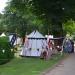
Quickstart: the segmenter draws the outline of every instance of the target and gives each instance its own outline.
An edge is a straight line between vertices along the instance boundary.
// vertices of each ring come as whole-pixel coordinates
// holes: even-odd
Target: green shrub
[[[0,37],[0,64],[6,63],[8,61],[13,58],[14,54],[12,50],[11,52],[11,45],[10,45],[8,37]]]

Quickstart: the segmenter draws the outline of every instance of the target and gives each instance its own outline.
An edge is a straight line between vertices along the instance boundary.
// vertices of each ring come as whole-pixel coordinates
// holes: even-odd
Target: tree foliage
[[[21,10],[20,5],[22,4],[18,2],[20,1],[16,0],[18,1],[12,0],[9,2],[8,1],[8,5],[5,9],[4,15],[5,17],[5,24],[7,24],[8,30],[8,32],[14,32],[21,33],[19,34],[23,37],[24,36],[27,29],[27,20],[25,19],[23,14],[24,14],[23,10],[25,9]],[[21,5],[21,7],[22,7],[22,6]],[[18,10],[17,11],[17,9],[18,9]]]
[[[64,24],[62,25],[64,25],[63,28],[65,33],[67,34],[68,33],[72,35],[75,33],[75,20],[74,22],[71,18],[71,20],[69,20]]]
[[[0,13],[0,33],[4,32],[5,30],[6,32],[7,27],[4,23],[3,20],[4,22],[4,15]]]
[[[50,34],[54,34],[56,37],[63,36],[63,27],[64,29],[63,25],[64,27],[63,22],[66,25],[65,23],[69,20],[71,19],[75,20],[75,1],[73,0],[9,0],[7,7],[6,6],[4,14],[5,18],[5,25],[6,23],[8,27],[8,31],[12,32],[16,32],[21,34],[21,36],[24,36],[27,30],[28,33],[35,29],[37,29],[46,34],[49,32]]]
[[[10,60],[14,57],[13,51],[11,51],[11,46],[9,42],[8,37],[0,37],[0,64],[3,64]]]
[[[24,37],[26,32],[28,33],[32,31],[33,30],[37,29],[41,31],[41,28],[43,28],[43,23],[41,19],[37,19],[39,18],[33,14],[30,9],[29,4],[27,4],[26,0],[25,2],[22,0],[10,0],[12,1],[8,2],[8,4],[6,8],[5,9],[4,15],[5,17],[5,21],[4,19],[5,23],[6,25],[7,23],[8,31],[9,32],[15,32],[20,33],[21,36]]]
[[[27,0],[28,2],[29,5],[30,3],[31,10],[38,16],[42,18],[44,18],[48,20],[48,23],[49,21],[52,25],[52,30],[54,35],[59,36],[58,34],[64,35],[61,33],[63,33],[63,29],[61,28],[63,28],[62,23],[65,22],[71,18],[74,20],[75,20],[75,1],[73,0]]]

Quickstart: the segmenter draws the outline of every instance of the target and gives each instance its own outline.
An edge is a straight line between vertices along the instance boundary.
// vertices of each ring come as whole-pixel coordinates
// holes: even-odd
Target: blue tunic
[[[70,40],[66,41],[65,41],[63,45],[64,52],[71,52],[72,50],[72,45],[70,41]]]

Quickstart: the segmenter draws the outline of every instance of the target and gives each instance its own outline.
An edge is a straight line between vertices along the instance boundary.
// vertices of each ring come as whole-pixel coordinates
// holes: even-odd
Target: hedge
[[[0,37],[0,64],[3,64],[7,62],[13,58],[14,56],[13,50],[12,52],[11,50],[11,46],[9,40],[9,38],[7,37]]]

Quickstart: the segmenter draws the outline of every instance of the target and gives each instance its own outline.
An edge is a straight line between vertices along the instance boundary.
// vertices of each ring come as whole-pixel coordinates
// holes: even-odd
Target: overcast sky
[[[0,12],[1,14],[3,10],[6,5],[6,2],[9,0],[0,0]]]

